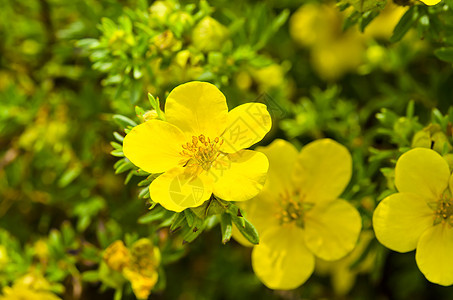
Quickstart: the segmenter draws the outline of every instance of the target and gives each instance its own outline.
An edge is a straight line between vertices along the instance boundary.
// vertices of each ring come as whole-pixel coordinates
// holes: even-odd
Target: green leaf
[[[155,98],[151,93],[148,93],[148,98],[152,108],[155,110],[156,110],[158,116],[160,120],[165,120],[165,116],[163,112],[161,111],[160,106],[159,98]]]
[[[400,41],[404,36],[412,27],[418,19],[419,17],[419,13],[416,6],[412,6],[403,16],[400,20],[396,26],[390,39],[390,42],[394,43]]]
[[[91,283],[99,281],[99,276],[98,271],[87,271],[82,273],[82,281],[88,282],[92,282]]]
[[[443,48],[436,49],[434,52],[435,56],[441,60],[448,62],[453,63],[453,47],[441,47]]]
[[[122,143],[124,139],[124,137],[120,134],[117,132],[113,132],[113,134],[116,140]]]
[[[191,227],[192,227],[194,222],[195,216],[191,210],[190,209],[186,209],[185,211],[184,209],[184,212],[187,222],[190,228]]]
[[[257,231],[255,227],[248,220],[243,217],[236,216],[231,214],[232,220],[238,229],[241,233],[247,240],[253,244],[258,244],[259,242],[259,236]]]
[[[158,220],[162,219],[166,214],[167,211],[161,207],[159,207],[152,210],[139,218],[138,221],[139,224],[147,224],[152,222]]]
[[[124,153],[122,149],[115,149],[117,150],[113,150],[109,153],[113,156],[118,157],[124,157]]]
[[[225,213],[220,215],[220,220],[222,236],[222,243],[225,244],[231,239],[232,233],[232,219],[230,215],[227,213]]]
[[[142,199],[146,199],[150,197],[149,187],[146,187],[142,189],[139,193],[138,197]]]
[[[134,168],[134,165],[128,160],[124,160],[115,170],[115,174],[119,174],[125,172]]]
[[[178,230],[184,223],[186,219],[185,213],[179,213],[175,214],[175,217],[173,221],[171,226],[170,227],[170,232],[172,233]]]
[[[131,126],[133,127],[137,126],[137,123],[130,119],[122,115],[116,114],[112,117],[115,122],[123,129],[128,128],[126,127]]]

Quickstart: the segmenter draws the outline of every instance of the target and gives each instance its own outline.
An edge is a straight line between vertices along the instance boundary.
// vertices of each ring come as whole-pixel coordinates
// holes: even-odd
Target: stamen
[[[218,157],[220,154],[219,148],[223,143],[223,139],[216,137],[211,141],[211,137],[206,137],[202,135],[197,136],[192,136],[192,142],[182,145],[183,150],[179,153],[184,157],[185,166],[198,168],[199,167],[203,170],[209,170],[213,163]]]
[[[452,199],[449,195],[443,194],[439,196],[439,201],[432,203],[427,204],[433,209],[434,213],[433,221],[433,225],[436,225],[441,223],[443,224],[447,223],[451,226],[453,226],[453,197]]]
[[[304,221],[305,213],[311,209],[315,205],[312,203],[304,202],[304,199],[300,195],[298,191],[292,192],[286,191],[280,195],[280,206],[281,210],[277,213],[277,217],[280,221],[281,224],[294,222],[298,226],[304,228]]]

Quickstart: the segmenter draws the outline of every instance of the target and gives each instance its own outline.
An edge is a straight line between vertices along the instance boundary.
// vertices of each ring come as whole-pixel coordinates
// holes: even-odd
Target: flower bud
[[[221,49],[223,44],[228,37],[228,29],[223,25],[211,17],[207,16],[202,19],[194,28],[192,34],[192,42],[195,48],[203,52],[216,51]]]

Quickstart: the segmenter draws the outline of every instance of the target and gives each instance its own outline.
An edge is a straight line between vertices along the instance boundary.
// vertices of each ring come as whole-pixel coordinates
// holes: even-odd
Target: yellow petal
[[[292,144],[284,140],[278,139],[272,142],[268,147],[257,147],[257,151],[264,153],[267,157],[269,161],[269,169],[264,189],[274,194],[278,197],[283,193],[294,189],[290,177],[292,173],[298,157],[298,151]]]
[[[305,242],[308,248],[318,257],[325,260],[336,260],[348,254],[356,245],[360,232],[362,224],[361,218],[356,208],[346,201],[338,199],[328,203],[326,206],[316,205],[307,213],[305,220]]]
[[[203,174],[195,175],[188,173],[186,169],[182,167],[177,167],[166,172],[155,179],[150,186],[150,196],[153,201],[158,203],[168,210],[179,212],[189,207],[196,207],[201,205],[205,201],[209,199],[212,193],[212,179]]]
[[[182,146],[186,141],[184,134],[175,126],[166,122],[158,120],[150,120],[135,127],[127,134],[123,142],[123,151],[125,155],[133,164],[147,172],[152,173],[160,173],[168,170],[181,164],[181,156],[179,153],[183,150]]]
[[[426,200],[419,195],[408,193],[397,193],[389,196],[380,202],[375,211],[373,217],[373,225],[376,236],[380,243],[392,250],[400,252],[406,252],[414,250],[421,235],[425,230],[433,224],[433,211],[427,204]]]
[[[171,91],[166,100],[165,109],[165,113],[167,121],[175,125],[188,135],[195,136],[202,134],[212,139],[220,136],[225,129],[228,116],[228,109],[225,97],[217,87],[209,83],[195,81],[180,85]]]
[[[440,0],[420,0],[420,1],[429,6],[435,5],[439,3],[440,2],[442,1]]]
[[[252,253],[252,266],[255,273],[260,280],[268,287],[272,289],[285,290],[295,289],[306,281],[314,271],[314,255],[305,247],[303,237],[304,233],[302,229],[295,226],[288,225],[271,228],[260,236],[260,244],[255,246]]]
[[[224,143],[221,149],[223,152],[232,153],[251,146],[264,138],[271,128],[271,118],[265,104],[257,103],[246,103],[235,108],[228,113],[228,121],[225,132],[223,134]]]
[[[228,201],[243,201],[248,200],[256,196],[262,189],[265,182],[269,164],[266,156],[262,153],[256,151],[246,150],[242,150],[236,153],[225,155],[218,158],[209,171],[214,181],[214,188],[213,193],[222,199]]]
[[[395,169],[395,184],[399,192],[417,193],[427,199],[437,199],[444,191],[447,187],[450,174],[449,168],[447,162],[436,152],[430,149],[422,148],[415,148],[403,154],[398,160]]]
[[[349,151],[342,145],[330,139],[321,139],[310,143],[303,148],[297,160],[294,171],[293,176],[296,186],[300,187],[301,192],[306,202],[318,203],[335,200],[342,193],[349,182],[352,172],[352,160]]]
[[[280,222],[276,215],[281,209],[279,201],[281,199],[275,198],[274,194],[269,192],[269,190],[264,190],[257,195],[257,196],[250,200],[242,202],[236,203],[241,209],[246,218],[254,225],[258,232],[260,234],[270,227],[274,227],[279,226]]]
[[[446,286],[453,284],[453,230],[449,225],[439,224],[438,225],[428,228],[421,236],[417,246],[416,255],[416,262],[421,272],[425,275],[426,279],[434,283]]]

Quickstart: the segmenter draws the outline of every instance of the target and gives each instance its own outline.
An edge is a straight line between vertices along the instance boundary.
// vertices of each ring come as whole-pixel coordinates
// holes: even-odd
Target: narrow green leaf
[[[142,216],[138,219],[138,223],[141,224],[145,224],[150,223],[154,221],[159,220],[163,217],[164,217],[167,211],[164,209],[160,207],[158,208],[156,208]]]
[[[184,223],[186,219],[185,213],[176,213],[173,221],[170,227],[170,232],[172,233],[178,230]]]
[[[122,115],[116,114],[111,118],[120,126],[120,127],[124,129],[128,126],[132,126],[133,127],[137,126],[137,123],[130,119]]]
[[[190,209],[186,209],[185,211],[184,209],[184,212],[187,222],[190,228],[191,226],[192,228],[194,221],[195,217],[193,213]]]
[[[222,243],[225,244],[231,239],[232,233],[232,219],[230,215],[226,213],[220,215],[220,220],[222,236]]]
[[[398,23],[394,29],[393,34],[390,39],[390,42],[394,43],[400,41],[404,36],[412,27],[415,23],[419,17],[419,14],[416,6],[412,6],[403,16]]]
[[[247,240],[253,244],[258,244],[259,242],[259,236],[257,231],[255,227],[247,220],[244,217],[232,216],[232,220],[241,233]]]
[[[120,134],[117,132],[113,132],[113,134],[116,140],[122,143],[124,139],[124,137]]]
[[[453,63],[453,47],[443,47],[435,50],[434,53],[438,59],[448,62]]]

